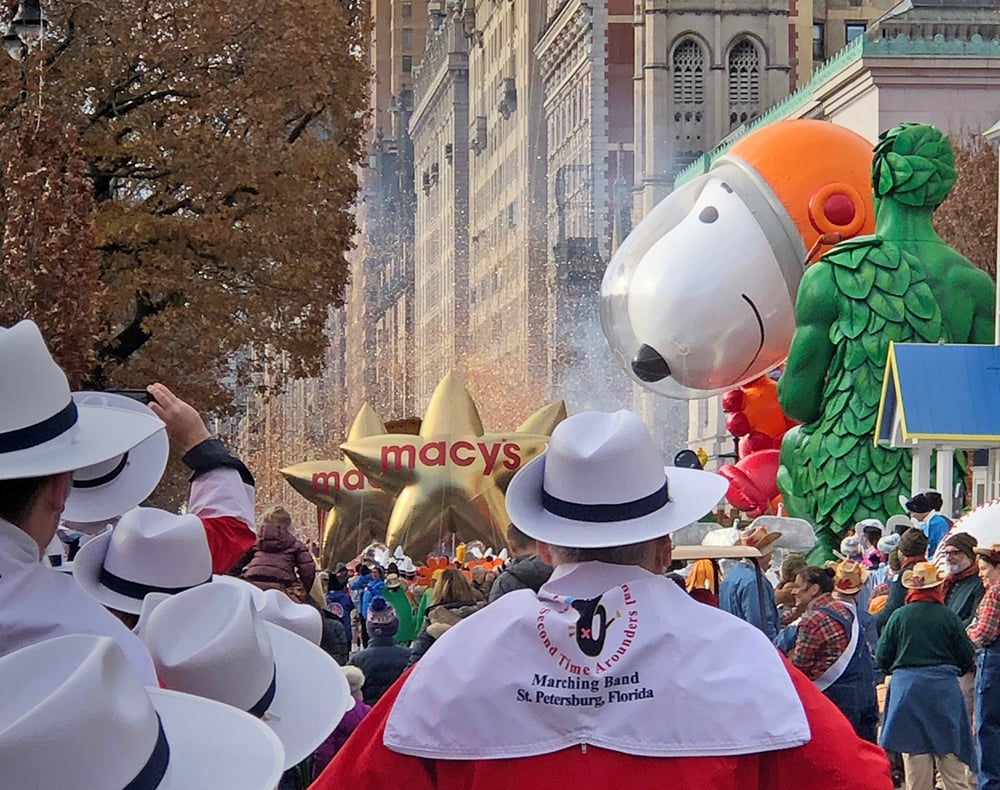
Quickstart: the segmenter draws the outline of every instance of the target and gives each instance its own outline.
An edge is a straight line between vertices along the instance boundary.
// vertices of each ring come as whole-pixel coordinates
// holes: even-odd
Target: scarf
[[[936,587],[925,589],[917,589],[909,590],[905,598],[905,603],[908,604],[917,601],[926,601],[944,604],[944,585],[940,585]]]
[[[950,574],[946,577],[942,586],[943,590],[943,596],[947,597],[950,588],[953,584],[978,574],[978,565],[974,560],[968,568],[956,574]]]

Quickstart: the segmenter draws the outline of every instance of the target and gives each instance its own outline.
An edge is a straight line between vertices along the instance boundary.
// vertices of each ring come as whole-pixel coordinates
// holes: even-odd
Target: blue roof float
[[[875,432],[875,443],[896,446],[910,446],[922,440],[972,449],[977,446],[1000,446],[1000,346],[987,345],[915,344],[893,344],[889,348]]]

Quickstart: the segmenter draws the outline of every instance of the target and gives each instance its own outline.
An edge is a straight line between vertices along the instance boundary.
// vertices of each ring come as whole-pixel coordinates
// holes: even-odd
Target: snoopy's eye
[[[724,182],[720,182],[721,189],[722,188],[728,193],[733,193],[733,190],[731,186]]]
[[[707,206],[699,213],[699,220],[704,223],[709,224],[714,222],[718,219],[719,213],[715,207],[711,206]]]

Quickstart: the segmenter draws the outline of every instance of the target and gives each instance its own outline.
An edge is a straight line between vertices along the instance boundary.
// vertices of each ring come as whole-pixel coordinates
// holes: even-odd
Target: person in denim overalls
[[[978,648],[975,705],[976,738],[980,757],[979,790],[1000,790],[1000,639],[1000,550],[1000,545],[995,544],[987,548],[976,548],[980,576],[987,590],[978,607],[976,618],[966,632]]]

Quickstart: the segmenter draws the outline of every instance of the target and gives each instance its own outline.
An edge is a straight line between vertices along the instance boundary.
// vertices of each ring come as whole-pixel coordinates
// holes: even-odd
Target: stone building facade
[[[415,348],[415,398],[418,409],[426,404],[437,384],[449,370],[461,368],[468,352],[469,302],[469,40],[462,6],[437,0],[430,3],[430,24],[425,51],[415,79],[413,113],[410,120],[410,133],[413,141],[416,190],[414,311]]]
[[[789,90],[789,8],[787,0],[766,0],[754,3],[733,3],[707,10],[702,0],[641,0],[636,18],[636,89],[635,106],[637,202],[635,212],[641,218],[671,190],[676,174],[727,135],[785,96]]]
[[[789,118],[813,118],[843,125],[875,143],[879,133],[902,122],[930,123],[955,136],[983,133],[995,123],[1000,91],[994,78],[1000,68],[1000,4],[995,0],[915,0],[869,25],[867,30],[824,63],[799,90],[760,115],[758,125]],[[689,402],[688,445],[691,449],[703,448],[710,457],[733,453],[733,443],[727,432],[718,396]],[[696,162],[677,177],[681,184],[705,171],[747,128]]]
[[[565,398],[572,409],[620,407],[631,399],[631,386],[612,358],[600,329],[598,300],[603,272],[616,246],[630,230],[633,177],[633,90],[634,50],[633,5],[631,0],[549,0],[545,27],[534,49],[540,65],[542,100],[547,140],[546,219],[547,229],[546,304],[547,352],[546,380],[551,396]]]
[[[495,378],[497,384],[525,399],[539,404],[545,393],[546,347],[545,252],[546,133],[542,110],[539,70],[534,48],[544,24],[547,4],[538,0],[468,0],[464,5],[465,24],[472,43],[469,54],[469,236],[469,375],[473,380]],[[484,396],[503,398],[500,386],[486,386]]]

